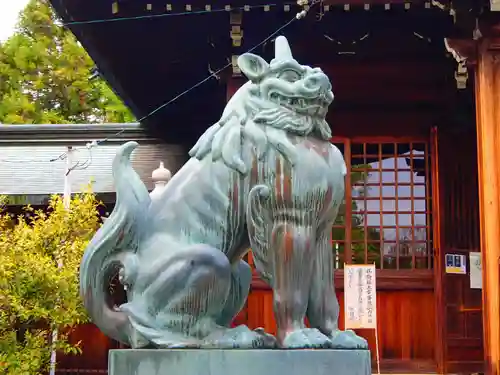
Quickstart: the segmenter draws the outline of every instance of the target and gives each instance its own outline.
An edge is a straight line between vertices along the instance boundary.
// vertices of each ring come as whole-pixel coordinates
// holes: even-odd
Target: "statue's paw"
[[[368,344],[367,340],[359,336],[354,332],[350,330],[343,331],[337,330],[332,335],[330,339],[334,349],[368,349]]]
[[[168,349],[193,349],[201,347],[201,342],[195,339],[183,336],[172,333],[173,334],[168,333],[160,337],[156,337],[153,341],[157,348]]]
[[[329,338],[317,329],[313,328],[305,328],[298,330],[294,331],[287,334],[284,339],[281,346],[284,348],[291,349],[318,348],[316,349],[325,348],[331,348],[332,344]]]
[[[262,329],[258,329],[255,331],[250,330],[247,326],[242,325],[234,328],[229,328],[223,331],[212,334],[206,337],[202,346],[205,348],[254,349],[275,348],[277,345],[274,336],[265,333]]]

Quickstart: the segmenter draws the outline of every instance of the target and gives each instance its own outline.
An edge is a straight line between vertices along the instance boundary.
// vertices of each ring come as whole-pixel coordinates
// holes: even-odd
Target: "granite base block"
[[[371,374],[371,365],[370,352],[366,350],[227,350],[190,350],[184,349],[162,350],[134,350],[111,350],[109,354],[109,375],[367,375]]]

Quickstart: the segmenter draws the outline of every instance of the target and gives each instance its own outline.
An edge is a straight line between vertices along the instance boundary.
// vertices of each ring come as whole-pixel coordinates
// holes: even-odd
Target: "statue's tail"
[[[111,215],[104,223],[86,248],[80,267],[80,292],[85,306],[93,323],[97,325],[104,334],[117,341],[130,345],[131,329],[128,317],[115,306],[110,300],[108,289],[111,280],[121,268],[127,280],[136,272],[135,259],[141,231],[150,201],[149,193],[138,175],[132,167],[130,160],[131,153],[139,145],[135,142],[128,142],[119,148],[112,164],[113,175],[116,194],[116,205]]]

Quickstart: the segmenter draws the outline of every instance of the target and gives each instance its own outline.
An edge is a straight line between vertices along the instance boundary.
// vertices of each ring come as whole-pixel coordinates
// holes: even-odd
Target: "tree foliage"
[[[67,336],[73,326],[87,320],[79,294],[78,269],[85,247],[99,226],[99,218],[97,208],[98,202],[93,194],[86,193],[73,197],[69,209],[65,209],[62,198],[56,195],[52,197],[47,211],[36,211],[29,207],[25,207],[25,212],[16,219],[5,213],[0,214],[0,368],[5,369],[5,374],[40,374],[49,363],[52,346],[52,332],[55,327],[59,330],[59,338],[56,344],[57,350],[67,352],[78,352],[78,348],[68,343]]]
[[[134,120],[131,113],[103,80],[99,77],[91,79],[94,63],[70,31],[66,28],[59,25],[55,14],[47,0],[31,0],[20,16],[16,32],[4,43],[0,45],[0,123],[12,124],[125,122]]]
[[[357,264],[361,264],[365,263],[365,238],[367,241],[367,249],[369,261],[374,261],[379,267],[380,259],[380,245],[378,244],[380,240],[380,232],[374,228],[370,227],[365,229],[364,224],[365,215],[361,213],[356,200],[351,200],[351,223],[350,227],[351,237],[352,263]],[[337,250],[341,254],[345,253],[344,244],[345,246],[346,232],[350,228],[346,228],[347,208],[345,198],[340,208],[332,231],[332,240],[340,246],[336,250],[334,244],[334,251]],[[356,186],[359,198],[365,194],[365,186],[371,167],[370,165],[355,165],[350,176],[351,186]],[[340,260],[339,268],[343,268],[343,262],[348,260]]]

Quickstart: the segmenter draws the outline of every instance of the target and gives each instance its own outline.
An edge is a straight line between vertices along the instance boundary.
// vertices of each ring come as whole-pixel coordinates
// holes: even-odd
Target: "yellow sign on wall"
[[[445,272],[448,274],[460,274],[465,275],[467,272],[466,263],[466,259],[465,255],[461,254],[446,254],[445,259]]]

